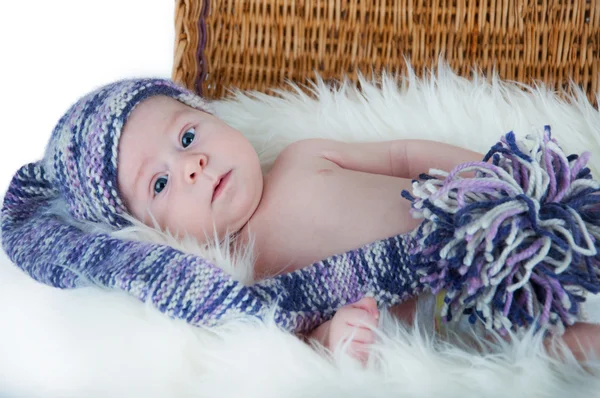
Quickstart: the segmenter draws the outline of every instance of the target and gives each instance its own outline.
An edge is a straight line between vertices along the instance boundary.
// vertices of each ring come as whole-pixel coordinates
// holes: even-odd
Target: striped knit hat
[[[126,211],[117,189],[117,168],[118,146],[123,127],[132,110],[143,100],[156,95],[164,95],[175,99],[191,107],[202,110],[206,109],[206,104],[200,97],[168,80],[160,79],[131,79],[114,82],[98,89],[83,97],[72,106],[60,120],[54,130],[39,171],[50,184],[58,190],[58,194],[65,200],[70,214],[77,220],[105,223],[117,228],[125,226],[127,222],[120,215]],[[3,217],[11,217],[11,198],[6,199],[3,210]],[[20,182],[16,179],[13,184]]]

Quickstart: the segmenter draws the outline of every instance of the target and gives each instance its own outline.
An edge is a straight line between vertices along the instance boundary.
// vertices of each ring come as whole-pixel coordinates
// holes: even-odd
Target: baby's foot
[[[331,350],[335,350],[340,345],[348,342],[347,353],[365,364],[369,356],[368,347],[375,342],[375,333],[373,329],[377,327],[379,317],[379,313],[376,302],[372,297],[366,297],[355,303],[342,307],[333,317],[329,326],[329,332],[326,346]]]

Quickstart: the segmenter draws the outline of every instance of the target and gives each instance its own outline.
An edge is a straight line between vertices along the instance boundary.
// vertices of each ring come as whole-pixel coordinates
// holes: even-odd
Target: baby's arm
[[[345,169],[412,179],[417,179],[419,174],[428,172],[432,168],[448,171],[462,163],[482,160],[483,154],[448,144],[433,141],[421,140],[399,140],[379,142],[359,143],[349,143],[324,139],[311,139],[298,142],[288,149],[296,151],[305,151],[313,155],[315,154],[332,162]]]

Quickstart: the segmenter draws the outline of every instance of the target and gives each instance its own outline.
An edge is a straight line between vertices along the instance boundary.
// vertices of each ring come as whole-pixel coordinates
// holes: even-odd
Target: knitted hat
[[[118,145],[125,122],[135,107],[144,100],[150,97],[160,95],[168,96],[196,109],[204,110],[207,104],[200,97],[168,80],[160,79],[132,79],[114,82],[98,89],[83,97],[72,106],[60,120],[54,130],[44,158],[41,163],[46,178],[51,185],[57,188],[59,195],[65,200],[70,214],[77,220],[105,223],[117,228],[125,226],[128,222],[119,215],[126,211],[117,189],[117,177]],[[11,209],[3,209],[3,213],[9,213]],[[10,202],[5,202],[5,207],[10,206]]]

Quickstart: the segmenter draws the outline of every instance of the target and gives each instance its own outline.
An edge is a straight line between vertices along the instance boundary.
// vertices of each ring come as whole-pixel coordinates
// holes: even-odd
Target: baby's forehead
[[[174,132],[178,130],[177,124],[184,123],[180,120],[190,114],[203,115],[200,117],[212,116],[211,112],[206,112],[205,110],[193,107],[177,99],[162,95],[156,95],[143,100],[134,107],[126,118],[120,133],[118,145],[118,164],[121,165],[124,153],[128,158],[133,156],[129,154],[145,150],[147,154],[151,152],[151,147],[157,147],[153,150],[158,150],[160,146],[157,141],[168,135],[168,132]],[[117,172],[119,176],[120,165]],[[128,161],[125,163],[132,163]]]
[[[147,99],[139,103],[129,114],[121,130],[117,149],[118,153],[118,159],[117,176],[128,175],[128,170],[133,167],[137,168],[145,158],[160,150],[165,137],[169,136],[169,132],[176,131],[179,117],[198,110],[167,96],[159,95]]]
[[[134,107],[126,119],[120,133],[120,141],[126,140],[128,135],[144,132],[148,132],[160,128],[165,128],[172,123],[178,114],[192,110],[194,109],[174,99],[162,95],[149,98],[141,102]]]

